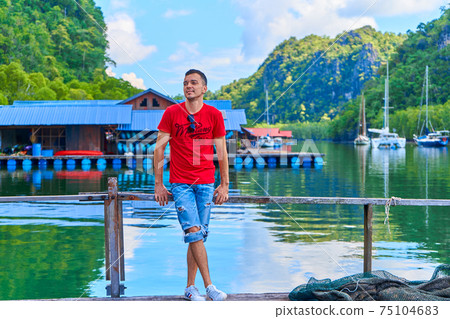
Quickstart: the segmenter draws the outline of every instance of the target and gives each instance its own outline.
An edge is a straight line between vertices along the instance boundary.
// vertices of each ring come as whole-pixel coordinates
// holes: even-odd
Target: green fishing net
[[[307,284],[300,285],[290,292],[289,299],[295,301],[349,301],[354,300],[369,301],[373,300],[380,301],[429,301],[450,300],[450,265],[446,264],[437,267],[429,281],[410,281],[392,274],[386,271],[374,271],[347,276],[333,281],[329,279],[319,280],[311,278]]]

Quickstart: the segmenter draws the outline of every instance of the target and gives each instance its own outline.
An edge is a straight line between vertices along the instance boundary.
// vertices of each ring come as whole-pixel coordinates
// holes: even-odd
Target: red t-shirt
[[[215,182],[215,167],[213,162],[214,148],[214,138],[222,137],[226,134],[224,120],[220,111],[210,105],[204,104],[199,112],[192,114],[194,117],[195,130],[191,132],[188,128],[192,124],[188,117],[189,113],[186,108],[184,101],[183,103],[171,105],[166,109],[158,126],[159,130],[170,134],[170,183],[206,184]]]

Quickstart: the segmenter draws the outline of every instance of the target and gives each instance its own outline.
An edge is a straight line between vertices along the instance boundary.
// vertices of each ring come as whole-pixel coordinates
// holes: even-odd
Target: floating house
[[[123,101],[117,100],[17,101],[9,106],[0,106],[0,151],[20,145],[40,144],[42,149],[55,152],[63,150],[84,150],[101,151],[106,154],[121,154],[136,150],[124,147],[130,141],[145,141],[148,145],[154,142],[147,138],[155,133],[164,111],[167,107],[179,102],[152,89],[149,89]],[[231,101],[217,100],[205,100],[205,102],[221,110],[225,121],[225,128],[227,132],[227,138],[236,137],[241,130],[241,126],[247,123],[244,109],[232,109]]]

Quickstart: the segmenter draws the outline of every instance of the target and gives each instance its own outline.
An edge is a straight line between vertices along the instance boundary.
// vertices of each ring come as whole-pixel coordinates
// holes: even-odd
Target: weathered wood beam
[[[367,204],[369,205],[364,205],[364,250],[363,271],[368,272],[372,271],[372,246],[373,230],[372,226],[373,218],[373,209],[371,204]]]

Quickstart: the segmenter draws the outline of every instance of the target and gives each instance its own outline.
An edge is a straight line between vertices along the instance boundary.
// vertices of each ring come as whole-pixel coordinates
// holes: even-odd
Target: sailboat
[[[269,130],[270,132],[269,121],[268,101],[268,93],[267,89],[265,89],[265,93],[266,97],[265,101],[266,107],[266,117],[268,129],[267,130],[267,134],[266,136],[262,136],[258,139],[258,143],[259,147],[269,148],[273,148],[274,146],[274,140],[270,137]]]
[[[372,146],[376,148],[393,148],[391,149],[400,148],[404,148],[406,144],[406,138],[402,138],[398,136],[398,134],[389,132],[389,64],[387,64],[387,76],[385,80],[385,88],[384,111],[384,127],[381,129],[370,129],[367,131],[379,134],[379,137],[375,138],[372,138]]]
[[[426,88],[426,109],[425,130],[425,135],[419,136],[414,135],[414,140],[417,145],[424,147],[443,147],[448,144],[449,136],[449,131],[447,130],[438,131],[434,131],[430,122],[430,125],[433,131],[430,132],[428,126],[429,122],[428,115],[428,66],[426,66],[425,78]],[[423,130],[423,124],[422,127]]]
[[[370,143],[370,139],[366,134],[366,130],[365,109],[365,105],[364,94],[362,94],[362,99],[360,108],[359,123],[359,128],[358,137],[354,140],[354,144],[357,145],[369,145]]]

